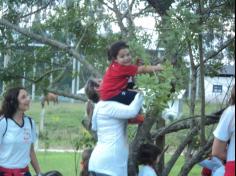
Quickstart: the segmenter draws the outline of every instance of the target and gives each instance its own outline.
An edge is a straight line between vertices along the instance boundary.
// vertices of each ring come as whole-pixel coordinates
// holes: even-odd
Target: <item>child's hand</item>
[[[140,58],[136,58],[136,65],[140,66],[145,64],[143,59]]]

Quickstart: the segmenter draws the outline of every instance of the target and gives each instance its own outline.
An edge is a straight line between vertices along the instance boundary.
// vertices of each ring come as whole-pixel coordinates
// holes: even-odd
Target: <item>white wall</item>
[[[214,78],[209,77],[205,77],[205,92],[206,102],[215,102],[213,103],[219,102],[219,103],[223,101],[223,100],[226,101],[229,99],[232,87],[235,82],[235,78],[233,77],[212,77]],[[213,90],[213,85],[222,85],[222,93],[214,93]],[[226,95],[226,99],[225,97]]]

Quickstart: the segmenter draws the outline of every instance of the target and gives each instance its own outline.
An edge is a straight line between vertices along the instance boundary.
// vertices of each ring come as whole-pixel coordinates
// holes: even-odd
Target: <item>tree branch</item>
[[[82,96],[74,95],[69,93],[65,93],[65,92],[54,89],[45,89],[45,91],[49,92],[62,96],[70,98],[77,100],[79,100],[85,102],[88,100]]]
[[[22,34],[40,42],[46,44],[60,49],[63,50],[69,54],[73,56],[83,64],[92,74],[96,76],[101,77],[101,74],[95,69],[94,68],[89,62],[81,58],[79,53],[74,49],[73,49],[69,46],[56,40],[53,40],[43,36],[36,34],[33,33],[25,29],[23,29],[11,23],[5,19],[3,18],[0,19],[0,24],[1,24],[9,28],[13,29]]]
[[[192,117],[186,119],[180,120],[166,127],[161,128],[156,131],[156,132],[152,134],[152,138],[155,139],[166,134],[179,131],[185,129],[189,129],[191,126],[191,120],[194,118]],[[216,112],[211,115],[206,116],[206,125],[210,125],[218,122],[219,118],[225,109],[225,108],[218,111]],[[198,124],[200,123],[200,119],[196,120],[196,124]],[[195,118],[199,118],[202,116],[194,116]]]
[[[149,10],[151,6],[149,5],[139,11],[138,13],[134,13],[133,16],[134,17],[136,17],[143,14],[147,12],[148,8]]]
[[[204,60],[204,64],[205,63],[216,56],[223,50],[229,46],[233,41],[234,43],[235,37],[234,35],[234,37],[225,42],[221,47],[207,58]],[[195,67],[199,67],[201,65],[199,64]]]
[[[104,5],[109,9],[114,12],[114,8],[113,8],[107,3],[103,1],[105,0],[97,0]]]
[[[65,70],[65,68],[58,68],[51,70],[50,70],[46,72],[38,78],[37,79],[33,79],[22,75],[14,74],[14,75],[10,72],[7,70],[10,68],[5,68],[7,69],[1,69],[0,71],[2,72],[6,72],[10,75],[8,76],[14,79],[24,79],[32,83],[37,83],[39,82],[46,77],[46,76],[51,74],[51,73],[63,70]]]
[[[19,16],[18,19],[26,18],[27,17],[36,13],[37,13],[42,10],[47,8],[52,2],[53,1],[49,1],[45,6],[43,6],[40,8],[36,10],[25,15]]]
[[[51,73],[63,70],[65,70],[65,68],[58,68],[48,71],[35,80],[34,79],[34,83],[38,83],[39,82],[43,79],[45,78],[43,77],[47,77],[46,76],[51,74]]]
[[[198,127],[196,127],[192,129],[187,136],[181,143],[177,149],[174,153],[174,154],[167,164],[166,165],[162,173],[162,176],[168,176],[171,170],[181,154],[186,146],[187,146],[192,139],[194,135],[198,132]]]
[[[206,144],[206,145],[199,150],[197,154],[194,155],[192,159],[185,164],[182,168],[179,174],[179,176],[184,176],[188,175],[188,174],[191,170],[193,166],[197,163],[198,163],[205,158],[205,156],[209,154],[209,151],[211,151],[211,147],[213,143],[213,139],[210,139]]]

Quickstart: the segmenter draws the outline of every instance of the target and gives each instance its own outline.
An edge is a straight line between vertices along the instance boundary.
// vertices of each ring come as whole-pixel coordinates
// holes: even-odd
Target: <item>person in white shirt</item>
[[[157,176],[157,173],[155,169],[155,164],[158,163],[160,155],[161,155],[161,151],[156,145],[152,144],[142,144],[139,149],[138,154],[138,162],[140,166],[141,164],[141,170],[139,172],[138,176]]]
[[[138,93],[133,101],[130,105],[126,105],[113,101],[98,101],[99,96],[97,90],[99,84],[93,80],[89,80],[86,86],[85,91],[88,98],[96,103],[92,118],[92,130],[96,131],[98,140],[96,145],[91,155],[89,162],[89,170],[91,175],[98,176],[128,176],[128,150],[127,125],[128,119],[136,117],[140,110],[142,106],[143,100],[143,95],[140,93]]]
[[[9,89],[4,98],[0,112],[0,176],[6,176],[10,175],[19,176],[31,176],[28,166],[30,161],[37,175],[40,176],[41,171],[37,159],[34,148],[34,143],[36,139],[36,135],[35,124],[33,120],[29,117],[24,114],[29,108],[30,101],[27,92],[24,88],[13,88]]]
[[[221,117],[217,127],[213,133],[215,138],[214,139],[212,151],[212,156],[216,156],[217,157],[223,161],[226,160],[225,172],[224,174],[224,170],[220,169],[220,170],[215,172],[214,176],[235,176],[235,85],[234,85],[232,90],[231,97],[231,104],[223,113]]]

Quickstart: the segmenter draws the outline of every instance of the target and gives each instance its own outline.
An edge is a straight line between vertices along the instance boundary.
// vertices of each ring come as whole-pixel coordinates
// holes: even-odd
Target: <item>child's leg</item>
[[[114,97],[113,97],[107,101],[114,101],[119,102],[123,104],[129,105],[134,99],[137,93],[136,91],[126,90],[123,91],[118,95]]]
[[[130,90],[127,90],[123,91],[118,95],[108,100],[111,101],[115,101],[119,102],[123,104],[129,105],[134,99],[136,95],[139,92],[137,91]],[[128,122],[130,124],[139,124],[143,123],[144,119],[144,115],[140,114],[139,114],[135,117],[137,118],[129,119]]]

